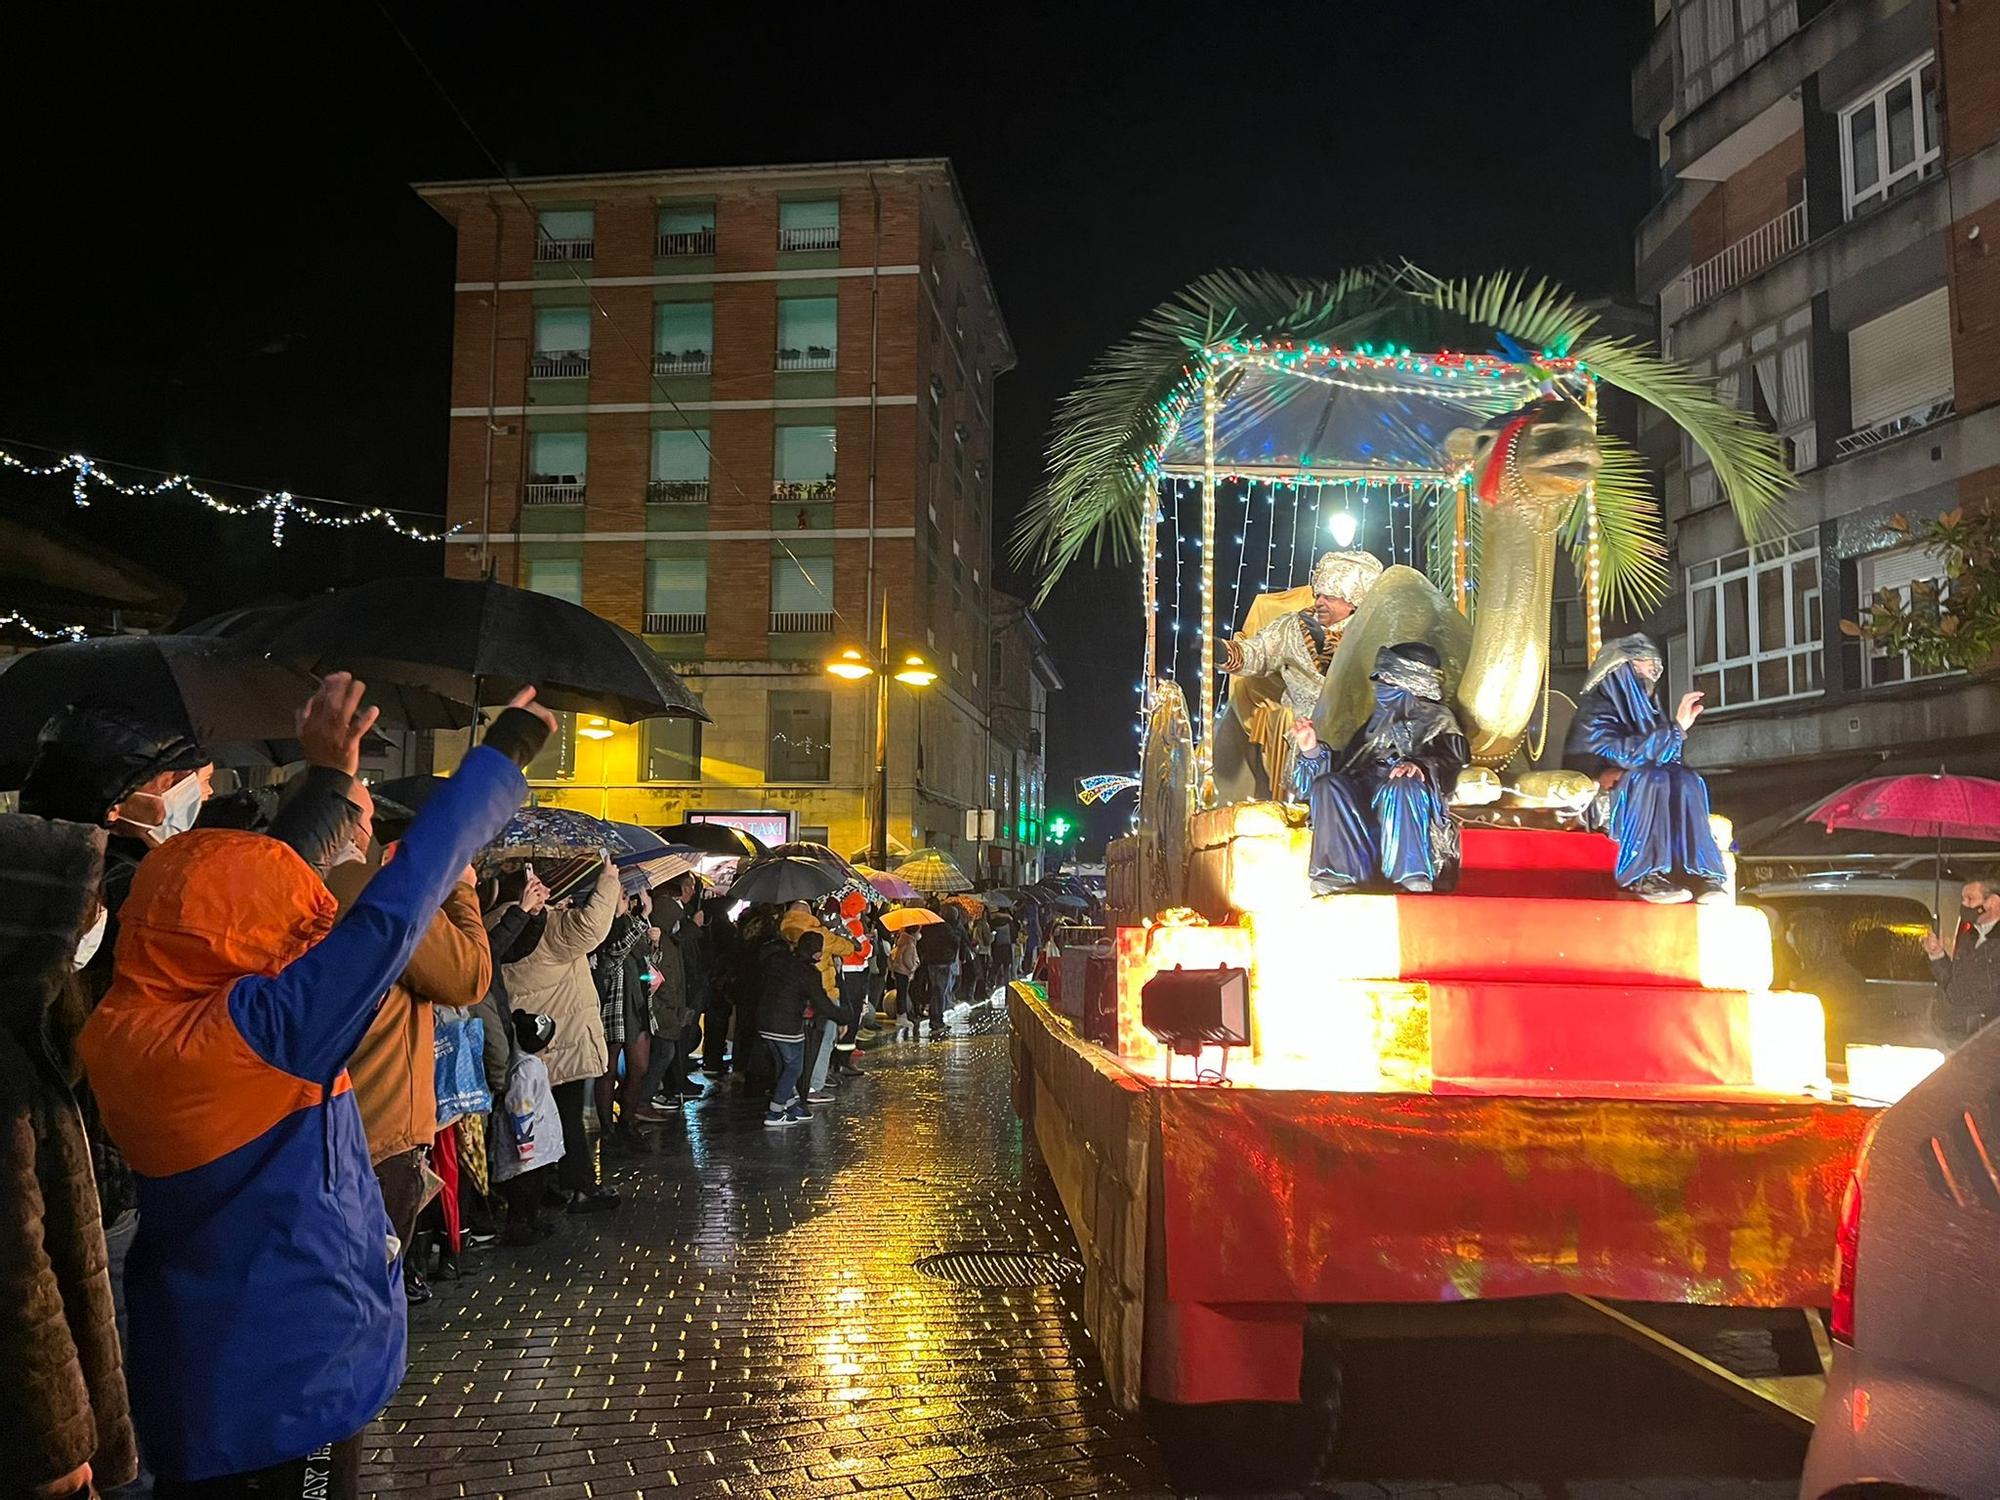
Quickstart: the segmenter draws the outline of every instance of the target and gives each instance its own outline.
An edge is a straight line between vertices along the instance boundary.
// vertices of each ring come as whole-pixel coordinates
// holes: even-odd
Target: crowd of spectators
[[[553,722],[525,692],[405,827],[385,828],[356,766],[372,718],[359,683],[334,673],[303,715],[299,737],[308,765],[276,803],[208,797],[211,771],[199,747],[110,705],[78,705],[46,726],[16,813],[0,817],[0,1101],[8,1128],[0,1170],[20,1207],[0,1245],[0,1493],[52,1497],[149,1492],[160,1499],[357,1494],[361,1434],[403,1378],[409,1311],[477,1256],[579,1230],[620,1203],[607,1171],[620,1157],[659,1151],[663,1129],[693,1107],[756,1109],[777,1130],[866,1087],[869,1043],[945,1037],[960,999],[987,995],[1035,960],[1040,928],[1002,909],[935,901],[886,925],[884,905],[849,886],[818,902],[744,906],[672,857],[635,888],[607,858],[558,874],[511,862],[481,873],[472,863],[524,800],[526,767]]]

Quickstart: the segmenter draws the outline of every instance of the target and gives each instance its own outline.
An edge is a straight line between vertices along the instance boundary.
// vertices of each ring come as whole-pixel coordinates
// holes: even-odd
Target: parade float
[[[1597,421],[1600,385],[1650,404],[1706,455],[1750,539],[1775,522],[1789,476],[1769,436],[1692,374],[1631,343],[1593,336],[1594,314],[1556,290],[1503,277],[1453,284],[1404,267],[1317,281],[1223,272],[1188,287],[1105,357],[1058,412],[1047,485],[1025,514],[1015,545],[1047,587],[1078,557],[1137,563],[1144,621],[1135,829],[1110,845],[1106,956],[1050,988],[1013,991],[1016,1103],[1049,1164],[1086,1260],[1085,1315],[1117,1397],[1191,1429],[1194,1408],[1262,1402],[1295,1414],[1322,1455],[1337,1421],[1340,1339],[1360,1336],[1589,1327],[1617,1331],[1808,1424],[1821,1339],[1801,1311],[1827,1305],[1840,1194],[1869,1114],[1828,1083],[1818,999],[1773,989],[1772,940],[1764,914],[1727,898],[1667,905],[1632,899],[1613,881],[1618,845],[1589,826],[1601,785],[1560,765],[1567,702],[1550,687],[1551,615],[1559,552],[1575,577],[1591,659],[1607,616],[1640,616],[1666,589],[1665,542],[1643,462]],[[1454,883],[1318,892],[1307,868],[1312,831],[1285,791],[1304,720],[1322,745],[1341,745],[1370,714],[1369,663],[1399,641],[1431,646],[1471,760],[1449,795],[1459,848]],[[1230,642],[1313,602],[1275,568],[1287,500],[1306,566],[1327,538],[1372,554],[1370,587],[1306,682]],[[1799,1383],[1738,1381],[1687,1347],[1712,1319],[1765,1327]],[[1166,528],[1183,506],[1200,516],[1192,557],[1199,617],[1162,631],[1163,591],[1181,593],[1185,545]],[[1267,579],[1242,609],[1245,553]],[[1218,598],[1233,552],[1238,589],[1227,607]]]

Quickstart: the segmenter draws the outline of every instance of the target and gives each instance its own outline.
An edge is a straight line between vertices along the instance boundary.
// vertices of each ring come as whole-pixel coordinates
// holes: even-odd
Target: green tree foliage
[[[1931,548],[1943,558],[1944,582],[1918,582],[1911,587],[1907,602],[1893,590],[1880,590],[1859,621],[1842,620],[1841,631],[1879,645],[1891,654],[1906,655],[1922,671],[1971,670],[1984,666],[2000,648],[2000,507],[1986,505],[1956,509],[1914,526],[1905,515],[1891,517],[1889,528]]]

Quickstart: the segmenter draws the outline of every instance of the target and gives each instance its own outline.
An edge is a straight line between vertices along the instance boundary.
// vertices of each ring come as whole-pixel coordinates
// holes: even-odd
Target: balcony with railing
[[[647,612],[643,618],[643,633],[650,635],[705,635],[707,617],[705,611],[690,612]]]
[[[657,352],[653,355],[652,366],[653,373],[660,376],[681,375],[709,375],[712,371],[712,356],[709,350],[685,350],[678,353],[666,352]]]
[[[774,611],[770,617],[769,633],[790,635],[807,634],[831,634],[835,626],[835,616],[833,611]]]
[[[590,354],[588,350],[572,351],[536,351],[531,359],[530,376],[537,379],[558,378],[587,378],[590,372]]]
[[[1881,446],[1955,415],[1955,396],[1946,396],[1876,422],[1839,438],[1836,444],[1837,457],[1844,458]]]
[[[663,258],[674,257],[709,256],[715,254],[716,232],[713,225],[705,228],[680,231],[660,232],[656,238],[655,256]]]
[[[555,238],[541,236],[536,239],[534,250],[534,261],[542,263],[556,263],[591,260],[594,255],[594,237],[577,237]]]
[[[686,480],[656,479],[649,482],[647,492],[648,502],[656,504],[707,504],[710,497],[710,480]]]
[[[835,480],[830,477],[822,480],[778,480],[773,483],[772,498],[774,502],[791,503],[821,503],[835,500]]]
[[[837,369],[837,349],[825,346],[809,346],[803,350],[796,348],[781,348],[777,351],[776,366],[777,371],[832,371]]]
[[[800,251],[817,252],[838,250],[840,246],[840,230],[838,225],[799,227],[780,227],[778,245],[779,251]]]
[[[527,506],[581,506],[586,500],[586,486],[580,476],[538,477],[526,482],[523,487],[523,503]]]
[[[1689,267],[1663,289],[1661,296],[1663,320],[1670,325],[1730,289],[1754,277],[1780,259],[1805,246],[1808,237],[1806,206],[1802,200],[1707,260]]]

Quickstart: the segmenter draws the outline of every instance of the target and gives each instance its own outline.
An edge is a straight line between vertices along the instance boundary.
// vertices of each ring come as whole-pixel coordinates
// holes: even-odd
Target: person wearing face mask
[[[431,1157],[438,1130],[435,1061],[435,1006],[473,1007],[484,998],[493,976],[490,947],[474,884],[476,874],[468,867],[446,896],[347,1063],[372,1160],[394,1231],[404,1247],[413,1244],[419,1214],[434,1194],[437,1178]],[[379,875],[380,863],[370,864],[375,804],[366,786],[357,782],[349,795],[362,815],[325,880],[343,916]],[[405,1294],[419,1302],[430,1296],[421,1271],[405,1257]]]
[[[1939,991],[1931,1016],[1933,1026],[1952,1044],[1967,1040],[2000,1014],[2000,940],[1995,939],[1996,928],[2000,928],[2000,884],[1980,878],[1963,884],[1955,944],[1949,952],[1938,936],[1928,933],[1922,941]]]
[[[1703,777],[1682,763],[1683,746],[1703,704],[1701,692],[1684,693],[1671,718],[1657,700],[1664,661],[1657,647],[1641,633],[1606,642],[1587,674],[1565,746],[1564,766],[1596,779],[1609,805],[1606,829],[1620,846],[1614,875],[1619,886],[1641,899],[1664,905],[1694,900],[1708,905],[1728,901],[1724,863],[1709,826],[1709,798]]]
[[[73,1089],[79,1076],[74,1046],[83,1015],[78,976],[80,938],[101,929],[105,909],[98,897],[105,829],[17,814],[0,817],[0,963],[0,1195],[9,1206],[7,1232],[0,1247],[0,1493],[38,1496],[86,1496],[133,1479],[138,1467],[108,1265],[107,1245],[85,1129]]]

